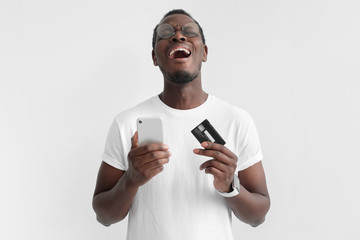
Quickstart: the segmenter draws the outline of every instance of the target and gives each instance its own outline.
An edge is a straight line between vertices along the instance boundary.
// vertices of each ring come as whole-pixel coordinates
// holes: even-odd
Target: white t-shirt
[[[200,165],[210,158],[193,154],[193,148],[201,148],[200,144],[190,131],[207,118],[226,142],[225,146],[238,156],[238,171],[245,169],[262,160],[262,154],[257,132],[253,119],[247,112],[213,96],[209,95],[205,103],[195,109],[183,110],[174,109],[166,105],[156,96],[149,99],[130,109],[120,113],[115,118],[109,132],[102,160],[116,168],[126,171],[128,167],[127,155],[131,147],[131,138],[136,130],[136,119],[140,117],[161,117],[163,121],[164,143],[169,146],[169,150],[172,154],[168,164],[164,165],[164,170],[144,185],[140,187],[134,199],[129,212],[127,240],[194,240],[205,239],[228,240],[233,239],[231,224],[231,210],[224,198],[218,194],[213,184],[213,176],[199,170]]]

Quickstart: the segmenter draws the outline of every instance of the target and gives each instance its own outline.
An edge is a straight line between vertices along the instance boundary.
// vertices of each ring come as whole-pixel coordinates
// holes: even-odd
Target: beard
[[[186,84],[190,82],[191,82],[198,77],[201,68],[201,64],[199,67],[199,71],[195,73],[190,73],[186,71],[182,71],[182,70],[171,73],[170,72],[166,72],[164,69],[160,68],[161,71],[166,79],[173,83],[180,84]]]

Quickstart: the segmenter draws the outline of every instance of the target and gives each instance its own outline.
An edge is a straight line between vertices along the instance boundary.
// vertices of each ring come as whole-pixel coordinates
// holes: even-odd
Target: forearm
[[[94,196],[93,201],[93,207],[97,215],[97,220],[104,225],[108,226],[112,224],[120,221],[124,219],[128,213],[132,202],[137,192],[138,188],[131,185],[128,180],[126,171],[117,183],[112,189],[98,194]]]
[[[236,217],[242,221],[249,224],[254,227],[258,226],[265,220],[265,216],[268,211],[270,207],[270,200],[269,196],[262,195],[258,193],[251,193],[241,185],[240,193],[233,197],[225,198],[233,211]]]

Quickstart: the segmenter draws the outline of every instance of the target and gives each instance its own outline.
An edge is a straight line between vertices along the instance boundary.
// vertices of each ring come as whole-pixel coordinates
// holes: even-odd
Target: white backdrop
[[[151,42],[153,29],[167,11],[176,8],[183,8],[191,13],[203,27],[209,49],[208,62],[203,65],[203,81],[205,90],[249,111],[253,116],[257,125],[265,158],[264,163],[272,204],[266,222],[255,229],[234,219],[233,224],[235,239],[360,239],[358,223],[359,211],[358,173],[360,124],[360,46],[360,2],[355,0],[249,1],[174,1],[164,0],[142,1],[97,0],[9,1],[0,0],[0,131],[1,239],[125,239],[127,220],[107,228],[97,223],[91,204],[94,186],[107,131],[115,114],[162,91],[162,74],[151,63]]]

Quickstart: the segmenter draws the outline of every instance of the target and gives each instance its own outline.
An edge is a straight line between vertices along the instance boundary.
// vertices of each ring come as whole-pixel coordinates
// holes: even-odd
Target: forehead
[[[174,26],[178,26],[176,25],[182,26],[187,23],[189,22],[193,22],[195,21],[191,18],[185,15],[181,14],[174,14],[169,16],[168,16],[161,21],[160,23],[166,23],[170,24]]]

